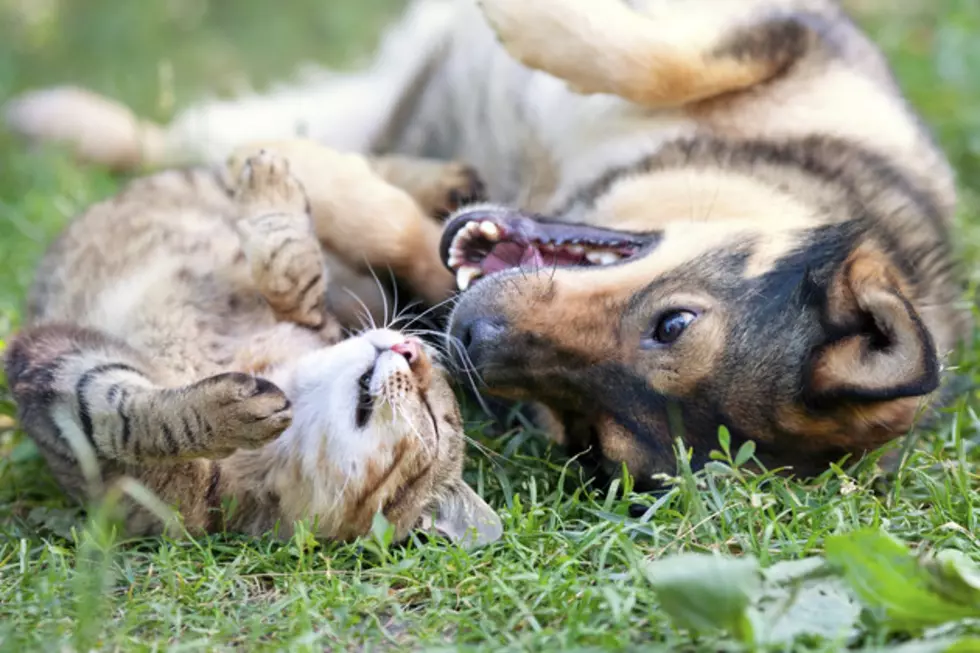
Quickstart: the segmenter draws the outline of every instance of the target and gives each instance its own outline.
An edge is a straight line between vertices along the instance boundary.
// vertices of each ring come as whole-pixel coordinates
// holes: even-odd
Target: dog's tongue
[[[584,251],[581,247],[576,251],[551,247],[543,251],[541,243],[525,243],[509,241],[496,244],[491,251],[480,263],[481,273],[486,275],[503,270],[518,267],[533,269],[566,265],[579,265],[585,261]]]
[[[515,267],[523,267],[538,268],[544,266],[544,260],[539,250],[532,245],[513,242],[504,242],[495,246],[491,252],[480,264],[484,274],[488,274]]]

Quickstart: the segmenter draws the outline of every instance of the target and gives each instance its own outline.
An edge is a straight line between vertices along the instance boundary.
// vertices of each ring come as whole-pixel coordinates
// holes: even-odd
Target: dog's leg
[[[438,218],[443,218],[465,204],[485,200],[485,188],[476,171],[471,167],[462,163],[401,156],[380,156],[368,158],[371,169],[388,183],[405,191],[415,200],[427,215]]]
[[[806,52],[812,35],[801,18],[791,13],[783,0],[687,0],[683,2],[642,1],[642,9],[634,9],[619,0],[478,0],[482,10],[507,51],[524,65],[550,74],[567,82],[574,91],[584,94],[608,93],[651,108],[676,107],[755,86],[775,76]]]

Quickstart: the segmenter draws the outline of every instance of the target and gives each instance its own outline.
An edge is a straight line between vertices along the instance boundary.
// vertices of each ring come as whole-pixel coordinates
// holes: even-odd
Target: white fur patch
[[[374,330],[306,355],[295,364],[272,373],[269,378],[285,391],[293,405],[293,422],[273,446],[280,450],[281,459],[301,460],[302,473],[309,481],[311,514],[320,514],[336,506],[345,486],[359,483],[369,460],[384,465],[392,463],[393,445],[400,439],[411,434],[411,426],[404,423],[389,408],[386,412],[376,401],[374,413],[365,428],[358,427],[355,422],[355,412],[358,402],[360,377],[374,365],[371,388],[376,391],[394,373],[408,370],[408,364],[402,356],[386,350],[405,340],[405,336],[391,330]]]

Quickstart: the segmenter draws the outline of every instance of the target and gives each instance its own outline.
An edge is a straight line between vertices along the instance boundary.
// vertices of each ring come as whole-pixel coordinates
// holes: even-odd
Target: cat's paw
[[[271,151],[263,149],[247,159],[242,167],[238,182],[237,199],[241,207],[251,214],[266,212],[286,212],[302,214],[309,214],[309,201],[302,185],[291,172],[288,159]]]
[[[326,298],[328,278],[319,243],[311,237],[299,241],[288,241],[272,252],[267,258],[264,270],[253,273],[260,290],[275,312],[277,320],[294,323],[315,330],[323,328],[327,324]]]
[[[221,455],[239,449],[257,449],[276,439],[292,423],[292,410],[290,402],[281,389],[266,379],[234,372],[212,376],[195,384],[194,390],[201,393],[202,405],[198,407],[202,412],[202,417],[209,423],[212,436],[212,448],[216,454]]]
[[[462,163],[455,162],[444,165],[442,175],[436,185],[436,200],[434,204],[435,217],[443,218],[465,205],[486,200],[486,189],[482,180],[474,168]]]
[[[272,213],[252,216],[239,221],[238,226],[246,256],[250,264],[252,277],[258,289],[273,310],[279,321],[291,322],[314,329],[322,328],[326,319],[325,301],[329,278],[320,243],[316,239],[306,217],[295,214]]]
[[[324,344],[329,345],[337,344],[344,339],[344,330],[342,325],[338,319],[329,313],[327,313],[322,325],[316,331],[318,336]]]

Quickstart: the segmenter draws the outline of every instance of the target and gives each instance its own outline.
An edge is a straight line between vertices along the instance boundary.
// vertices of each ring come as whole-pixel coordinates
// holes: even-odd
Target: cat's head
[[[379,509],[394,527],[399,540],[415,529],[435,531],[464,544],[483,544],[499,539],[502,530],[499,517],[462,478],[465,442],[458,401],[434,350],[419,340],[389,329],[371,330],[302,358],[281,383],[294,406],[293,424],[273,446],[281,453],[279,460],[295,461],[293,470],[280,469],[281,473],[294,475],[296,487],[280,489],[284,512],[298,518],[319,520],[319,533],[345,540],[368,532]]]

